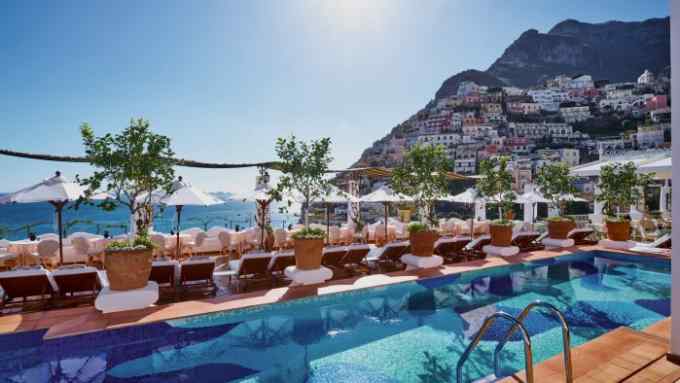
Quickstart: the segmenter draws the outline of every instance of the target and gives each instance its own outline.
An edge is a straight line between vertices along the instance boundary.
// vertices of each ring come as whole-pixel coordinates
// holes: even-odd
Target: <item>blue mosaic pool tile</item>
[[[655,312],[660,315],[666,317],[671,315],[671,309],[670,298],[666,299],[640,299],[635,301],[636,304],[641,306],[648,310]]]
[[[257,373],[258,371],[234,364],[224,363],[226,364],[219,363],[215,364],[207,364],[192,368],[188,368],[178,371],[153,373],[141,376],[127,377],[124,378],[107,375],[105,382],[110,383],[168,383],[183,382],[210,383],[222,383],[244,378]]]
[[[453,283],[460,278],[460,274],[455,274],[439,277],[423,279],[416,281],[417,284],[429,289],[434,289],[442,287]]]
[[[37,347],[41,344],[44,336],[48,329],[42,329],[40,330],[26,331],[6,334],[0,335],[0,348],[3,352],[17,350],[25,348]],[[0,361],[2,357],[0,354]]]

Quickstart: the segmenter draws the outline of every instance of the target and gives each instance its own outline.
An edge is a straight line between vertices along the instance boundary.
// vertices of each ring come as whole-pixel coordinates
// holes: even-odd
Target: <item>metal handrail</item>
[[[524,343],[525,367],[527,383],[533,383],[533,368],[531,342],[529,334],[523,324],[510,314],[500,311],[486,318],[476,336],[468,346],[458,361],[456,368],[456,373],[457,383],[462,383],[462,371],[464,363],[468,359],[470,354],[480,341],[482,337],[488,330],[493,323],[499,318],[508,320],[513,323],[513,328],[519,328],[522,333]]]
[[[517,323],[512,326],[506,334],[506,335],[498,344],[494,352],[494,370],[497,377],[499,375],[500,367],[499,354],[507,342],[517,330],[518,324],[522,325],[529,313],[535,308],[544,308],[549,310],[557,317],[560,322],[562,329],[564,364],[566,383],[573,383],[573,369],[570,348],[570,329],[561,311],[551,304],[543,301],[536,301],[526,306],[517,318]],[[526,331],[524,327],[522,331]]]

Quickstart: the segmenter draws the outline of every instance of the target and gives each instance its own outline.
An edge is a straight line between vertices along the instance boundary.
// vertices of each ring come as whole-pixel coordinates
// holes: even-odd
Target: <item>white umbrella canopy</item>
[[[59,247],[60,263],[63,263],[63,234],[62,211],[67,202],[71,201],[75,201],[82,197],[85,197],[86,188],[79,184],[68,180],[58,170],[54,176],[46,179],[39,183],[20,190],[0,198],[0,203],[29,203],[48,202],[54,206],[57,214],[57,222],[59,238]],[[110,198],[109,194],[103,193],[99,193],[89,197],[92,199],[103,199]]]
[[[68,181],[60,172],[56,172],[55,176],[46,179],[39,183],[2,197],[0,203],[31,203],[52,201],[56,202],[76,200],[85,194],[86,188],[77,183]]]
[[[532,204],[535,203],[548,203],[553,202],[545,197],[539,191],[531,190],[520,195],[516,198],[515,202],[519,204],[523,204],[528,203]]]
[[[346,192],[341,190],[335,186],[331,185],[329,193],[320,200],[325,203],[342,203],[355,202],[359,202],[359,198],[356,197]]]
[[[458,203],[471,204],[475,203],[479,197],[478,191],[474,188],[468,188],[463,192],[452,196],[448,196],[443,199],[445,201]]]
[[[370,193],[360,197],[358,202],[375,203],[393,203],[406,202],[413,201],[413,199],[407,196],[395,192],[388,186],[384,185]]]
[[[370,203],[384,203],[385,234],[385,238],[387,238],[388,230],[388,205],[391,203],[396,203],[413,201],[413,199],[402,194],[397,193],[391,188],[385,185],[383,185],[374,191],[359,198],[359,202]]]
[[[170,206],[189,205],[208,206],[222,203],[224,202],[211,195],[197,188],[186,182],[180,181],[179,187],[175,188],[173,192],[160,199],[160,203]]]
[[[223,202],[184,181],[182,177],[178,177],[178,179],[173,185],[171,193],[161,199],[160,203],[170,206],[175,206],[176,208],[177,219],[176,242],[176,249],[178,259],[181,255],[180,242],[180,233],[181,211],[183,207],[187,205],[202,206],[208,206],[223,203]]]
[[[572,194],[562,194],[564,195],[560,195],[560,199],[565,201],[574,202],[587,202],[587,200],[586,199],[575,196]]]

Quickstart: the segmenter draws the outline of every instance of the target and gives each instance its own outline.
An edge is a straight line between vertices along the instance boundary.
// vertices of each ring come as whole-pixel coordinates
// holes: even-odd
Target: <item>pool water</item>
[[[303,299],[239,310],[197,316],[138,326],[42,341],[43,330],[0,336],[0,382],[418,382],[454,382],[456,362],[487,316],[499,310],[515,315],[535,299],[550,302],[563,312],[571,328],[573,347],[623,325],[640,330],[670,315],[671,278],[669,261],[595,251],[577,253],[546,260],[428,279],[389,286]],[[542,361],[561,352],[562,342],[560,325],[550,314],[534,311],[525,322],[532,339],[534,363]],[[492,353],[510,325],[498,320],[486,334],[465,365],[465,379],[474,380],[493,374]],[[501,356],[503,375],[524,369],[521,337],[517,334],[506,345]]]

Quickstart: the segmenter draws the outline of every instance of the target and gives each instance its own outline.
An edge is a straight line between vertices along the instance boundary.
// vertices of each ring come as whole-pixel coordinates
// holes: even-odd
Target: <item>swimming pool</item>
[[[622,325],[640,330],[670,314],[670,261],[594,251],[577,253],[545,260],[421,280],[382,287],[296,300],[240,310],[223,312],[43,341],[43,330],[0,336],[0,382],[292,382],[438,382],[455,381],[455,363],[486,317],[500,309],[516,316],[528,303],[539,299],[554,304],[563,312],[571,328],[572,347]],[[560,353],[562,344],[559,323],[550,315],[535,311],[525,321],[531,335],[535,363]],[[497,321],[465,364],[465,377],[472,380],[493,374],[491,357],[495,346],[510,325]],[[501,359],[504,374],[523,369],[522,341],[517,333],[505,347]]]

